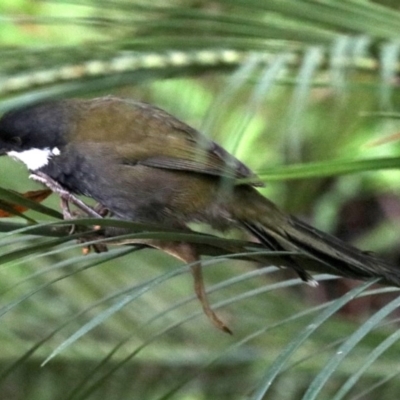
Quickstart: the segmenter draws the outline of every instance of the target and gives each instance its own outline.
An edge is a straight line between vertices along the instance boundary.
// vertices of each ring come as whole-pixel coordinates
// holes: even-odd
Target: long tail
[[[269,249],[280,251],[290,251],[299,252],[301,256],[282,257],[282,265],[293,268],[303,280],[308,281],[312,279],[307,270],[319,270],[341,276],[358,279],[381,278],[381,282],[392,285],[400,286],[400,267],[387,263],[372,253],[360,250],[348,244],[333,236],[318,230],[310,226],[296,218],[283,213],[275,205],[252,188],[247,187],[238,190],[236,198],[239,202],[235,205],[248,205],[245,209],[236,207],[235,216],[239,223]]]

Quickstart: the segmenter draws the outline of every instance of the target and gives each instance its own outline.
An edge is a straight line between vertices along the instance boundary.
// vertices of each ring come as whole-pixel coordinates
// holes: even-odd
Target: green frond
[[[356,285],[329,275],[315,275],[319,288],[307,288],[291,272],[273,267],[276,255],[234,233],[222,239],[211,232],[190,235],[123,221],[78,219],[72,236],[68,220],[63,222],[55,195],[40,205],[18,194],[37,186],[28,180],[26,171],[3,157],[0,161],[0,207],[14,216],[0,219],[0,397],[10,399],[197,399],[251,399],[376,398],[397,399],[399,388],[397,309],[399,300],[396,288],[371,289],[371,282]],[[380,252],[398,264],[399,156],[398,86],[400,9],[395,1],[276,0],[154,1],[99,0],[69,1],[17,1],[0,3],[0,112],[37,101],[68,97],[91,97],[109,94],[139,98],[164,108],[216,140],[255,170],[267,186],[261,191],[286,210],[312,220],[317,226]],[[193,242],[202,250],[207,287],[213,307],[235,332],[231,338],[211,327],[193,293],[189,267],[157,251],[132,245],[109,245],[109,252],[84,256],[79,239],[93,233],[92,225],[129,227],[130,233],[120,241],[148,238],[172,239]],[[30,209],[23,215],[9,207],[16,204]],[[269,261],[256,269],[257,256]]]

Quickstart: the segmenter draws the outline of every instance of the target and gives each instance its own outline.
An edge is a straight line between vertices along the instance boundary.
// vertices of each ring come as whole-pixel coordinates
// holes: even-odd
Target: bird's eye
[[[9,143],[13,145],[20,146],[22,143],[22,141],[20,137],[16,136],[9,138]]]

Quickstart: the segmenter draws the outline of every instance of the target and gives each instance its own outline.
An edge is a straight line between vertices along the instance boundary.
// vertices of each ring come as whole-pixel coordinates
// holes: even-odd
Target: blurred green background
[[[396,1],[314,1],[310,0],[234,1],[74,1],[3,0],[0,4],[0,111],[43,99],[98,96],[112,94],[140,99],[165,109],[211,137],[257,172],[268,185],[261,191],[283,209],[330,233],[398,264],[400,260],[399,139],[398,91],[400,12]],[[212,302],[235,333],[231,338],[210,326],[194,296],[188,267],[157,251],[113,248],[107,253],[82,256],[81,245],[65,237],[60,239],[31,234],[22,217],[2,218],[0,228],[0,397],[6,399],[184,399],[398,399],[399,389],[397,289],[378,286],[362,287],[359,282],[321,275],[318,289],[302,284],[292,272],[240,261],[206,258],[204,273]],[[3,157],[0,161],[1,187],[22,193],[41,187],[29,180],[25,167]],[[30,210],[27,215],[45,226],[55,218]],[[58,210],[58,199],[53,195],[42,204]],[[249,239],[232,232],[231,237]]]

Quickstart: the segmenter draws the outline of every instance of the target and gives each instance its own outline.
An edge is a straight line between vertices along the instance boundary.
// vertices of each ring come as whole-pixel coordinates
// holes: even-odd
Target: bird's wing
[[[134,143],[120,145],[118,150],[125,163],[139,164],[157,168],[195,172],[221,177],[234,180],[242,178],[254,178],[253,186],[263,186],[262,182],[257,180],[257,176],[246,166],[216,143],[210,140],[194,129],[160,109],[141,103],[140,121],[136,118],[135,127]]]

